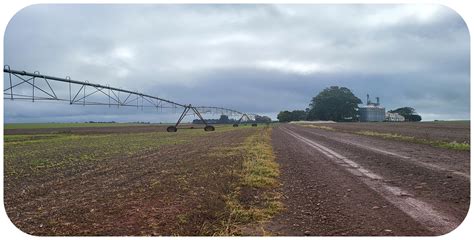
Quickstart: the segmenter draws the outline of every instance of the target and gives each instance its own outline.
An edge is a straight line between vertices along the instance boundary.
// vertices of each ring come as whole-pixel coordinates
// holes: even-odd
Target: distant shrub
[[[421,121],[422,119],[420,115],[409,115],[405,117],[406,119],[406,121],[417,122]]]

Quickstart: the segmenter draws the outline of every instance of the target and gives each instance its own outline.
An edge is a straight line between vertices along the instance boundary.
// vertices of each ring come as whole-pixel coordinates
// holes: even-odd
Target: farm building
[[[387,112],[385,116],[385,121],[394,122],[401,122],[405,121],[405,118],[401,115],[397,113],[393,113]]]
[[[381,122],[385,120],[385,108],[380,106],[380,101],[379,97],[376,97],[377,101],[376,103],[371,102],[369,98],[369,95],[367,93],[367,105],[359,108],[359,120],[362,122]]]

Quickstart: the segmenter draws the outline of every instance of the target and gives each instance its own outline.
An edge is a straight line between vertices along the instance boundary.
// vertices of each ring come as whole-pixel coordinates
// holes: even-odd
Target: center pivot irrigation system
[[[154,108],[158,111],[163,111],[163,109],[179,109],[184,108],[176,124],[167,128],[167,132],[176,132],[181,121],[188,115],[196,115],[205,124],[204,131],[215,131],[214,126],[210,125],[202,116],[202,114],[223,114],[229,116],[241,117],[233,126],[238,127],[242,120],[251,121],[256,116],[231,109],[221,107],[205,106],[194,106],[190,104],[182,104],[162,98],[124,89],[82,81],[73,80],[69,77],[62,78],[58,77],[43,75],[36,71],[32,73],[30,72],[13,70],[6,64],[3,71],[5,76],[4,81],[4,85],[9,87],[4,89],[4,99],[14,100],[45,101],[56,101],[69,102],[70,105],[99,105],[113,107],[119,107],[123,106],[130,107],[135,107],[139,109],[150,108]],[[255,122],[252,126],[256,126]],[[64,86],[65,84],[69,87]]]

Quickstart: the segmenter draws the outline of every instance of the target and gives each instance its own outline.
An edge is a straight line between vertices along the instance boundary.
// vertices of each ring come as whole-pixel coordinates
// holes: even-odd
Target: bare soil
[[[135,235],[205,235],[214,234],[228,215],[223,197],[232,190],[237,177],[235,173],[241,166],[243,160],[240,156],[219,157],[211,154],[215,148],[236,146],[252,133],[252,129],[248,128],[202,136],[190,143],[164,146],[160,150],[128,158],[113,158],[65,169],[50,169],[40,174],[33,174],[22,177],[8,177],[4,179],[4,200],[6,211],[10,219],[20,230],[33,235],[63,236],[102,235],[112,236]],[[111,131],[147,131],[151,129],[144,127],[124,128],[115,126]],[[78,129],[70,131],[109,131],[108,129]]]
[[[469,208],[470,200],[470,152],[436,148],[424,145],[352,134],[358,131],[370,131],[385,132],[428,139],[464,142],[469,141],[469,125],[464,123],[338,123],[325,125],[337,129],[333,131],[283,124],[274,128],[272,138],[273,149],[280,167],[280,180],[284,210],[264,225],[262,231],[249,226],[245,235],[326,236],[360,235],[365,236],[431,236],[447,233],[431,228],[372,187],[362,178],[353,174],[320,151],[305,144],[284,132],[290,131],[333,150],[383,178],[379,182],[406,190],[411,198],[428,204],[435,211],[451,217],[455,226],[463,221]],[[63,236],[198,235],[211,235],[222,229],[222,224],[229,218],[224,197],[232,192],[238,179],[236,173],[242,167],[243,157],[233,154],[224,157],[218,153],[219,149],[237,146],[255,131],[251,128],[243,128],[232,131],[224,131],[198,137],[189,142],[163,146],[159,149],[129,157],[115,157],[62,169],[45,169],[39,174],[25,174],[20,177],[10,176],[4,178],[4,200],[6,212],[11,220],[20,230],[33,235]],[[166,125],[148,125],[148,126],[88,128],[6,130],[4,134],[38,134],[61,133],[84,134],[133,133],[157,131],[166,131]],[[239,197],[240,202],[251,204],[260,204],[256,199],[262,194],[258,190],[243,188]]]
[[[470,121],[462,121],[460,122],[391,122],[369,123],[364,123],[360,122],[354,123],[343,123],[321,124],[317,124],[330,127],[335,129],[338,131],[347,132],[370,131],[385,133],[397,134],[430,140],[438,140],[451,142],[454,141],[461,143],[463,142],[470,143]]]
[[[368,170],[383,177],[380,183],[398,187],[409,192],[411,198],[429,204],[435,211],[452,216],[454,226],[460,225],[467,213],[470,202],[469,168],[462,170],[465,165],[469,166],[469,153],[443,149],[437,149],[422,145],[385,140],[350,134],[292,125],[281,125],[273,131],[274,150],[281,168],[281,179],[286,209],[266,225],[267,230],[277,235],[293,236],[304,235],[326,235],[337,236],[352,235],[377,236],[384,235],[407,236],[425,236],[445,234],[445,232],[431,228],[414,216],[409,207],[405,208],[395,204],[382,194],[366,184],[367,180],[353,174],[321,152],[297,140],[282,130],[287,129],[328,148],[348,158]],[[375,147],[399,154],[410,158],[403,158],[372,150],[372,142],[379,142]],[[329,127],[346,126],[352,130],[365,128],[349,124],[328,124]],[[394,196],[400,204],[404,206],[404,197]],[[457,170],[466,175],[456,175],[452,172]],[[383,125],[383,129],[388,130],[387,125]],[[439,168],[431,168],[432,164]],[[459,136],[466,134],[458,132]],[[425,130],[418,130],[419,134]]]
[[[45,128],[23,129],[5,129],[3,134],[12,135],[35,134],[55,134],[59,133],[74,134],[98,134],[127,133],[133,133],[156,132],[165,132],[167,127],[173,124],[166,125],[156,124],[149,124],[151,125],[135,126],[130,126],[126,127],[122,126],[96,127],[76,127],[54,128]],[[178,127],[184,130],[191,128],[196,128],[203,129],[205,125],[189,124],[182,124]]]

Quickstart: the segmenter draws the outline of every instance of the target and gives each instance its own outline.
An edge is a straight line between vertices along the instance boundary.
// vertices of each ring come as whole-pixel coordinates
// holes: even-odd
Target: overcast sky
[[[33,5],[22,10],[15,15],[6,29],[4,40],[5,53],[4,61],[14,69],[32,72],[37,70],[44,74],[81,80],[135,90],[182,103],[228,107],[245,112],[265,114],[275,119],[278,112],[284,110],[305,109],[312,98],[325,88],[333,85],[349,87],[363,102],[367,93],[381,98],[381,103],[388,110],[406,106],[414,107],[424,120],[445,119],[469,119],[470,80],[469,75],[469,32],[462,18],[450,8],[434,5]],[[5,122],[28,122],[104,120],[127,121],[170,121],[176,119],[177,115],[159,114],[152,111],[139,111],[134,108],[80,107],[54,103],[36,103],[5,100]]]

